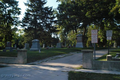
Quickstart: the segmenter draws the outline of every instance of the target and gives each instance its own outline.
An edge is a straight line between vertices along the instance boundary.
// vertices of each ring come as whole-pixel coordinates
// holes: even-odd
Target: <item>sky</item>
[[[21,9],[21,15],[19,17],[21,21],[23,17],[24,15],[25,10],[26,12],[26,5],[25,7],[24,2],[27,2],[27,0],[16,0],[19,1],[19,6]],[[57,7],[59,3],[57,2],[55,1],[57,0],[47,0],[47,2],[45,6],[54,7],[52,8],[57,8]]]

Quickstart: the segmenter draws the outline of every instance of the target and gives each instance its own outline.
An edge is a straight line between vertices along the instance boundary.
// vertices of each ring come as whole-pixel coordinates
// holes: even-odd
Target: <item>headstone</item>
[[[15,50],[17,47],[15,43],[13,46],[13,50]]]
[[[83,48],[82,35],[83,34],[78,34],[77,36],[77,40],[76,47],[79,48]]]
[[[15,43],[14,47],[16,50],[17,47]]]
[[[41,52],[39,48],[39,54]]]
[[[13,51],[13,48],[11,46],[11,42],[7,42],[7,44],[5,48],[4,50],[3,48],[3,52],[7,52],[5,51],[8,50],[11,52]]]
[[[43,48],[45,48],[45,44],[43,44]]]
[[[25,45],[24,49],[29,49],[29,43],[25,43]]]
[[[70,49],[72,47],[70,43],[69,46]]]
[[[116,48],[117,47],[117,43],[115,41],[113,47]]]
[[[57,43],[56,49],[57,48],[61,48],[61,43]]]
[[[32,51],[39,51],[40,50],[40,46],[39,41],[38,39],[34,39],[33,41],[32,39],[32,45],[30,49]]]
[[[7,42],[6,48],[7,47],[11,47],[11,42]]]

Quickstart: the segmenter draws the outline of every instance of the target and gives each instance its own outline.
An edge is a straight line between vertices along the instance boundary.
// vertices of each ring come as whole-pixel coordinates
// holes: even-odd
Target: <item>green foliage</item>
[[[36,0],[34,1],[30,0],[26,3],[24,4],[28,7],[26,13],[25,11],[25,15],[22,21],[22,26],[24,27],[28,27],[25,29],[29,29],[26,31],[30,33],[31,32],[32,32],[32,33],[31,37],[32,35],[34,39],[36,39],[40,32],[41,33],[46,32],[51,33],[55,31],[55,26],[54,28],[53,23],[55,23],[55,16],[53,15],[54,9],[53,11],[51,7],[45,7],[43,6],[47,3],[46,2],[45,0]],[[33,28],[31,29],[29,28]],[[30,30],[30,32],[28,31]],[[43,36],[42,34],[41,36]]]
[[[98,33],[99,37],[98,35],[99,41],[98,46],[105,46],[106,44],[106,30],[113,30],[113,42],[116,41],[118,41],[117,37],[119,37],[119,34],[115,34],[120,30],[119,25],[118,25],[120,21],[119,16],[120,18],[119,11],[120,1],[118,0],[73,0],[75,1],[67,0],[57,0],[58,2],[62,2],[61,3],[58,7],[58,14],[57,12],[58,23],[62,29],[65,34],[68,34],[70,31],[75,30],[76,34],[77,33],[77,29],[79,28],[83,29],[83,33],[84,37],[86,34],[88,37],[87,33],[89,34],[89,32],[87,32],[87,27],[87,26],[91,26],[89,25],[93,24],[95,25],[98,26],[99,33],[98,31]],[[87,47],[89,43],[90,42],[90,38],[88,38]],[[83,39],[84,41],[86,40],[84,39]],[[86,43],[85,41],[84,43]]]
[[[73,30],[68,33],[67,36],[68,43],[66,44],[71,44],[72,46],[76,45],[77,39],[77,35],[79,34],[83,34],[82,31],[84,30],[78,29],[77,28],[77,32],[76,34]]]
[[[98,31],[98,27],[95,25],[92,24],[88,27],[87,36],[88,37],[86,46],[89,47],[89,46],[91,42],[91,30],[93,30],[97,29]]]
[[[0,39],[1,37],[0,42],[0,47],[5,47],[7,41],[12,41],[14,37],[16,29],[15,31],[15,27],[13,30],[12,27],[13,25],[14,27],[18,25],[19,21],[18,19],[18,15],[20,15],[20,10],[19,12],[20,8],[18,8],[18,2],[15,0],[0,0]]]
[[[47,47],[49,44],[49,47],[52,42],[52,33],[56,32],[56,27],[54,27],[53,23],[54,25],[56,21],[55,20],[54,9],[53,11],[52,7],[44,7],[45,3],[46,5],[46,0],[28,0],[28,2],[24,4],[28,7],[25,13],[25,15],[22,21],[22,26],[25,28],[24,33],[25,31],[24,38],[24,43],[26,43],[26,42],[31,44],[32,40],[35,39],[39,39],[40,41],[41,46],[43,44],[47,44]]]
[[[54,48],[52,49],[41,49],[41,50],[40,54],[39,51],[29,51],[28,49],[27,54],[27,60],[28,58],[27,62],[29,63],[35,61],[44,59],[50,57],[57,55],[67,54],[71,52],[80,51],[82,50],[79,48]],[[1,55],[0,53],[0,56],[15,57],[17,56],[17,52],[16,51],[10,52],[4,52],[0,51]]]
[[[94,73],[80,72],[75,72],[71,71],[67,74],[69,74],[68,80],[119,80],[120,78],[120,76],[115,74],[106,74],[102,73],[104,74],[98,73]]]

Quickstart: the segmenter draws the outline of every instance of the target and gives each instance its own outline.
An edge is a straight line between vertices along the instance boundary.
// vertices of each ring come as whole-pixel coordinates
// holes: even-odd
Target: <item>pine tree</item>
[[[24,4],[28,7],[24,17],[22,21],[23,22],[22,26],[25,27],[27,27],[25,28],[30,30],[28,31],[32,31],[33,33],[33,35],[32,35],[34,39],[38,38],[39,33],[43,33],[41,32],[46,31],[52,33],[54,30],[55,32],[55,26],[54,28],[53,23],[55,22],[54,18],[55,20],[55,16],[53,14],[54,10],[52,10],[52,7],[45,7],[43,6],[47,3],[46,2],[45,0],[30,0],[26,3]],[[33,29],[30,29],[31,27]]]

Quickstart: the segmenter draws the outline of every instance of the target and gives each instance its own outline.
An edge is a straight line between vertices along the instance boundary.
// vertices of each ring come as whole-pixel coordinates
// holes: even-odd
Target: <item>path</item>
[[[103,55],[108,53],[108,50],[104,49],[105,50],[96,50],[96,59],[102,56]]]
[[[77,67],[82,65],[82,53],[80,52],[78,53],[72,53],[64,55],[61,55],[53,57],[38,61],[24,65],[16,64],[9,64],[10,67],[8,67],[0,68],[0,80],[68,80],[68,71],[72,71],[76,70],[71,67]],[[106,53],[105,51],[107,50],[99,51],[101,50],[95,52],[99,54],[97,56],[101,54],[102,55]]]

